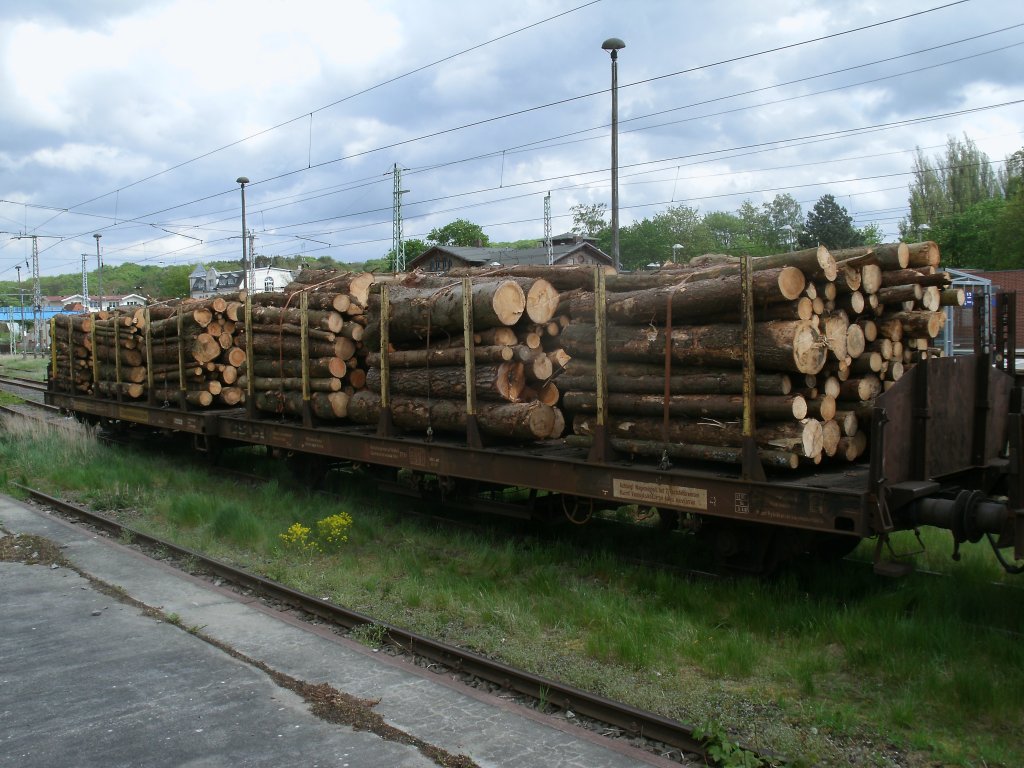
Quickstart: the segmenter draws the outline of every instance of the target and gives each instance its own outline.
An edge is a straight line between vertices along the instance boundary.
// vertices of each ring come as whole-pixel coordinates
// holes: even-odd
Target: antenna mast
[[[554,260],[553,257],[553,252],[551,228],[551,194],[549,190],[544,199],[544,241],[546,249],[547,259],[548,265],[552,265]]]
[[[403,223],[401,207],[402,203],[402,195],[408,191],[401,188],[401,169],[395,162],[393,169],[394,190],[393,195],[393,272],[404,272],[406,268],[405,249],[403,230]]]
[[[248,232],[249,254],[247,268],[246,283],[250,292],[257,292],[254,286],[255,280],[255,242],[256,236],[254,231],[250,229]]]
[[[83,304],[86,311],[90,311],[89,291],[87,273],[87,262],[88,254],[82,253],[82,288]]]

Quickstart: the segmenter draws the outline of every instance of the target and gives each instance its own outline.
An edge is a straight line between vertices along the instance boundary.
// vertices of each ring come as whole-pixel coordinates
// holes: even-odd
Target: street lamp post
[[[240,176],[235,181],[240,184],[241,190],[241,206],[242,216],[241,220],[242,232],[242,254],[243,276],[243,289],[248,291],[248,276],[249,270],[248,266],[246,222],[245,218],[246,214],[245,209],[245,185],[249,183],[249,179],[244,176]]]
[[[672,253],[672,262],[676,264],[677,258],[677,252],[684,247],[682,244],[677,243],[671,247]]]
[[[613,263],[617,272],[620,268],[619,231],[618,180],[618,137],[617,92],[618,88],[617,79],[617,51],[625,47],[625,43],[621,39],[615,38],[608,38],[602,45],[602,49],[610,52],[611,60],[611,110],[612,114],[611,133],[611,165],[612,203],[612,251]]]
[[[102,277],[102,265],[100,251],[100,241],[101,235],[97,233],[93,235],[96,240],[97,264],[98,273],[97,280],[98,281],[97,288],[99,295],[99,311],[104,311],[103,303],[104,297]]]

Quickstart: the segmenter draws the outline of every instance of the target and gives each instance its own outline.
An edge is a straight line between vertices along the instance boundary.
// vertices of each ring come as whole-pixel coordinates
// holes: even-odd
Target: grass
[[[516,536],[518,523],[496,521],[482,532],[455,530],[395,515],[356,475],[344,475],[345,501],[306,493],[282,479],[262,486],[236,485],[201,467],[167,469],[168,460],[99,445],[91,432],[69,422],[57,431],[43,432],[11,423],[0,434],[0,482],[16,481],[72,497],[125,519],[142,530],[238,563],[286,583],[398,625],[479,650],[543,674],[695,724],[716,723],[745,742],[789,756],[795,765],[1023,765],[1024,747],[1019,737],[1024,721],[1024,581],[1003,576],[986,546],[965,547],[963,562],[951,563],[949,535],[934,531],[924,536],[929,552],[917,562],[946,576],[918,574],[894,582],[874,576],[867,566],[793,568],[773,581],[692,581],[627,565],[600,545],[581,549],[576,543],[594,533],[574,525],[526,537]],[[326,553],[289,545],[281,537],[295,522],[309,528],[341,507],[354,517],[346,542]],[[682,559],[697,556],[692,538],[678,535],[667,542]],[[241,451],[227,458],[250,468],[262,461],[257,451]],[[869,562],[869,545],[854,555]]]
[[[33,379],[41,381],[45,380],[47,368],[50,363],[49,357],[39,357],[27,356],[23,357],[19,354],[14,355],[0,355],[0,375]]]

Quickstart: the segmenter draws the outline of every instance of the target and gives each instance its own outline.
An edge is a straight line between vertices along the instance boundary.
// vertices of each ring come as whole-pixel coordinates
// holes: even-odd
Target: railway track
[[[0,390],[2,390],[34,402],[42,403],[46,389],[46,383],[36,380],[16,377],[0,375]]]
[[[385,644],[405,653],[424,658],[446,670],[486,681],[499,687],[609,726],[612,732],[629,737],[640,737],[654,743],[662,755],[679,752],[680,757],[705,761],[709,759],[704,743],[695,734],[692,726],[512,667],[506,664],[398,627],[233,566],[199,552],[133,529],[112,518],[77,506],[28,487],[18,486],[33,500],[121,540],[129,540],[144,549],[187,562],[204,573],[242,590],[249,590],[265,599],[346,630],[367,627]]]

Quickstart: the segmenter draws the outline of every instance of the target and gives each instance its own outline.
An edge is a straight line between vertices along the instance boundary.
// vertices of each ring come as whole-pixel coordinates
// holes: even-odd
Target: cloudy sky
[[[480,224],[493,242],[543,237],[544,195],[550,191],[554,233],[571,228],[571,205],[610,201],[610,60],[600,43],[613,36],[626,41],[619,58],[620,203],[622,225],[682,203],[705,211],[735,210],[746,198],[758,204],[781,192],[791,192],[807,211],[822,194],[832,193],[861,225],[876,221],[892,240],[904,213],[914,148],[936,155],[950,135],[971,137],[996,165],[1024,142],[1024,7],[1008,0],[845,2],[802,0],[686,2],[673,0],[182,0],[6,0],[0,23],[0,262],[0,280],[11,280],[32,252],[29,239],[10,239],[18,233],[37,234],[42,274],[77,272],[86,252],[94,269],[98,232],[105,264],[193,264],[241,256],[239,176],[246,176],[247,223],[256,234],[256,253],[328,255],[347,263],[385,256],[392,243],[393,166],[402,167],[404,235],[416,238],[459,217]]]

